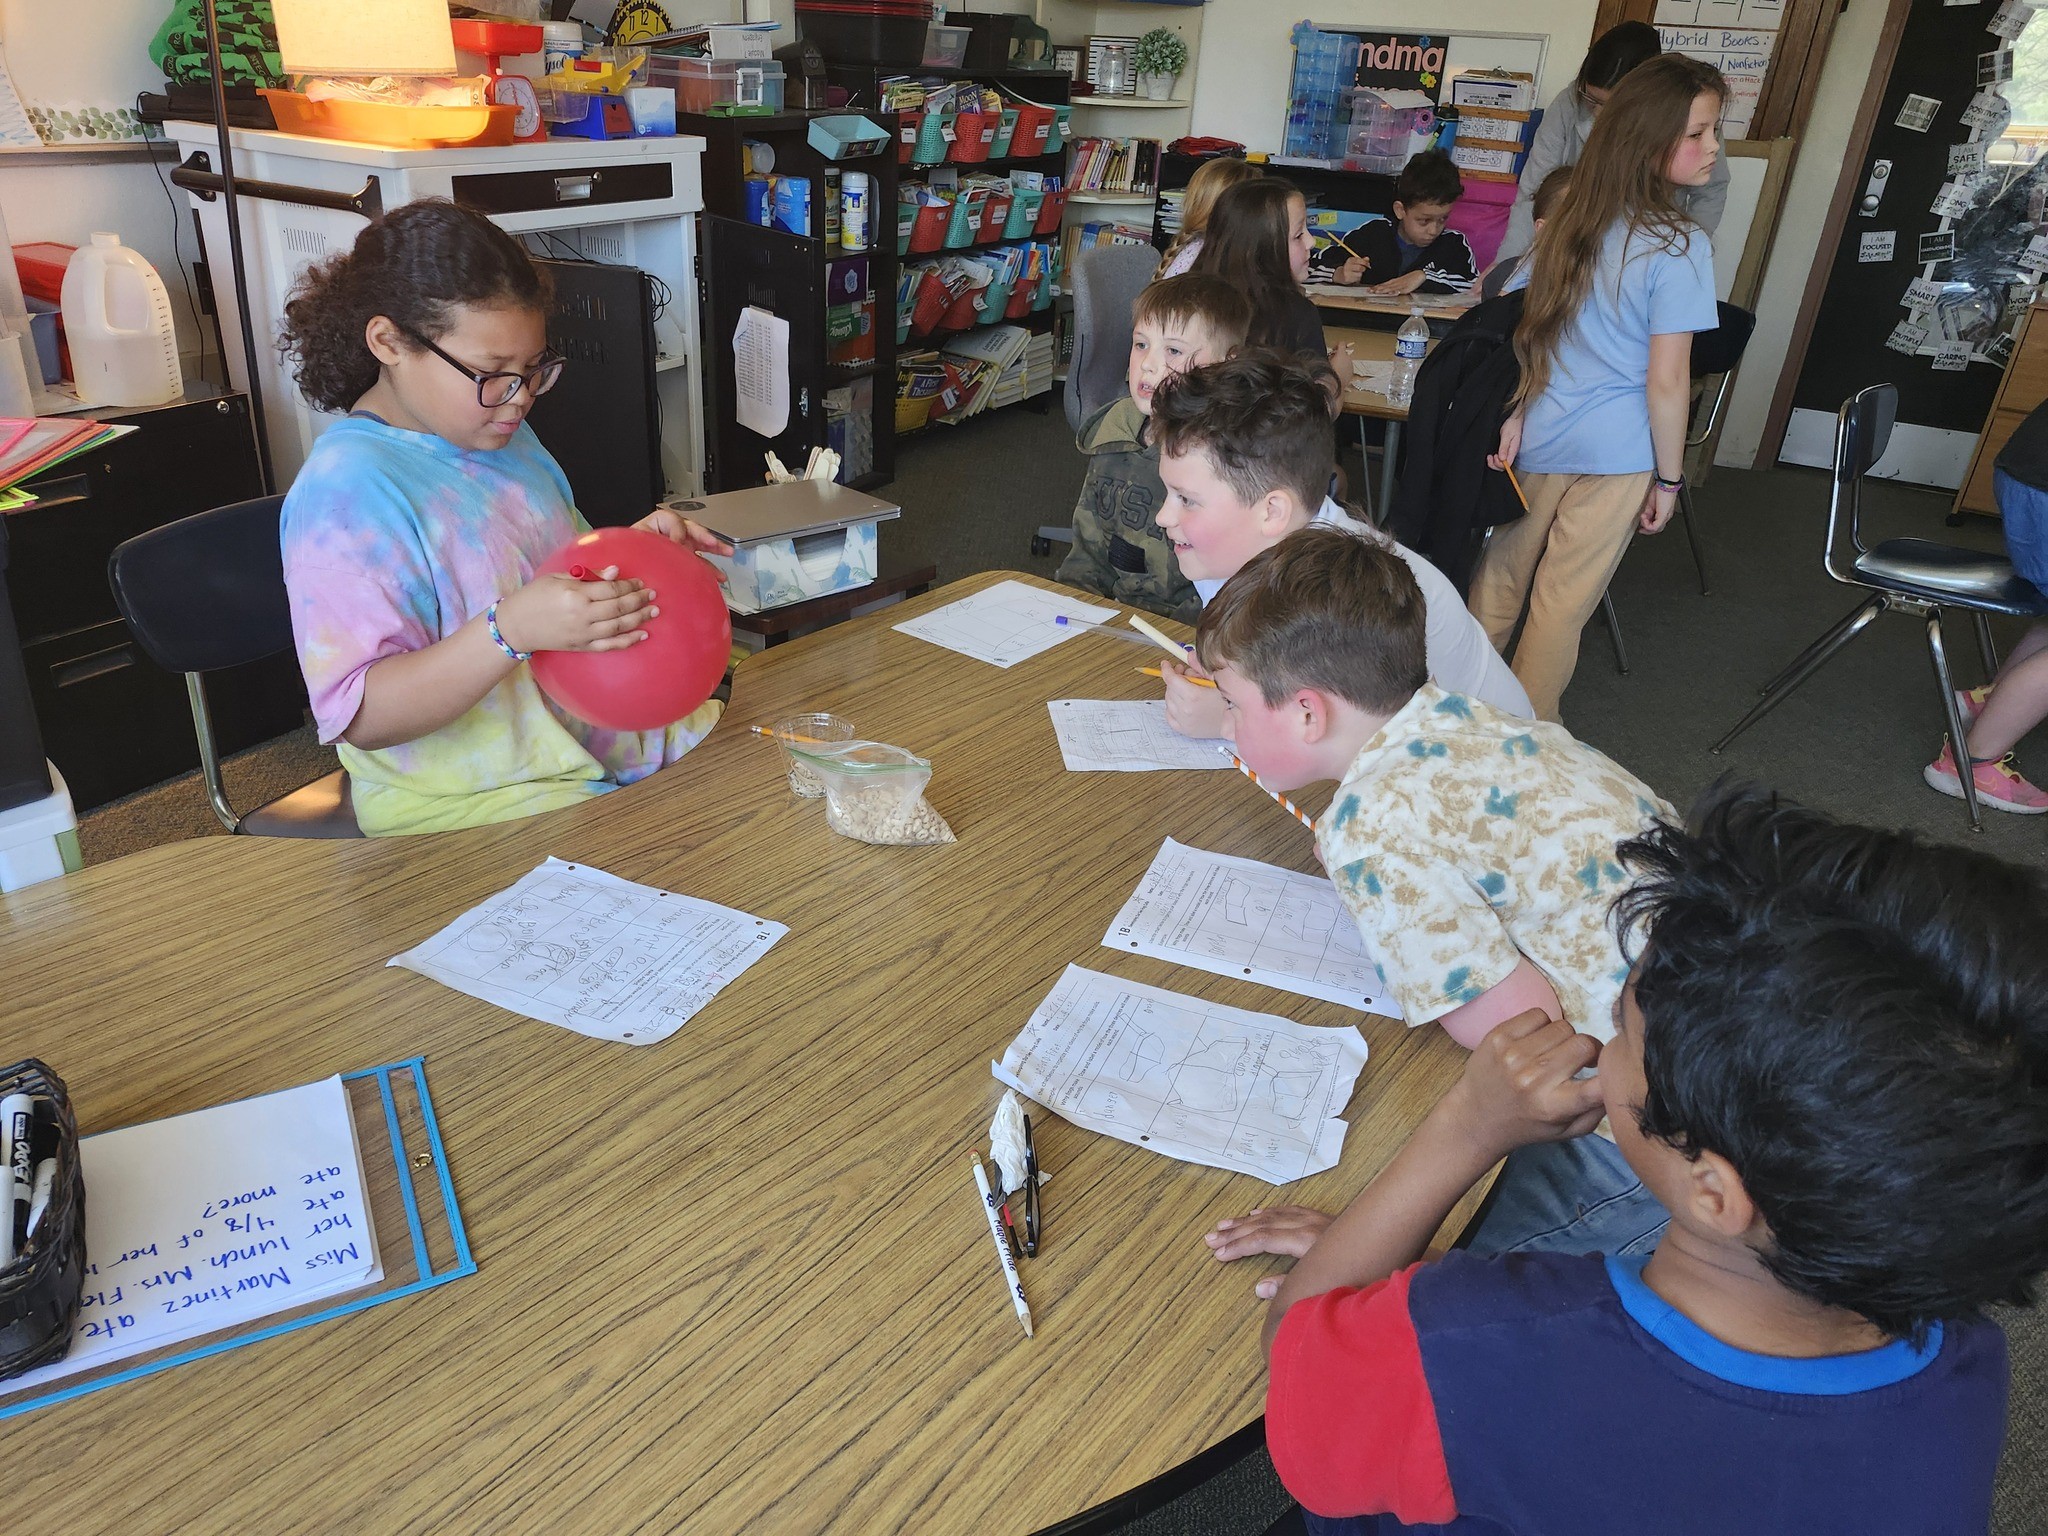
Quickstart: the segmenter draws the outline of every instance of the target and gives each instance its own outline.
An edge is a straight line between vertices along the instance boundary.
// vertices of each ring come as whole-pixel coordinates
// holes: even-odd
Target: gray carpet
[[[1885,615],[1783,706],[1717,759],[1706,748],[1747,709],[1759,686],[1857,600],[1819,569],[1828,480],[1818,471],[1718,472],[1696,497],[1713,595],[1701,597],[1681,532],[1636,541],[1613,587],[1633,669],[1621,677],[1599,621],[1588,627],[1578,674],[1563,703],[1567,724],[1681,805],[1725,771],[1752,777],[1831,814],[1969,843],[2010,859],[2039,862],[2048,850],[2048,819],[1986,814],[1986,832],[1970,834],[1961,804],[1926,789],[1918,774],[1939,748],[1943,726],[1920,623]],[[1021,406],[953,428],[935,428],[901,445],[898,480],[889,490],[905,514],[885,535],[900,554],[937,564],[941,582],[997,567],[1051,574],[1058,560],[1028,553],[1034,529],[1068,521],[1084,469],[1056,402],[1046,415]],[[2005,1317],[2013,1364],[2012,1410],[1994,1536],[2040,1536],[2048,1526],[2048,1329],[2037,1312]],[[1255,1536],[1287,1506],[1263,1452],[1125,1528],[1133,1536]],[[191,775],[86,816],[80,838],[88,863],[171,839],[219,832]],[[333,764],[303,731],[230,763],[231,799],[244,807],[313,779]],[[1976,519],[1960,531],[1943,527],[1948,498],[1901,486],[1872,487],[1871,531],[1998,545],[1996,525]],[[1950,659],[1963,686],[1982,681],[1971,634],[1960,624],[1950,633]],[[2020,764],[2038,783],[2048,779],[2048,732],[2021,747]]]

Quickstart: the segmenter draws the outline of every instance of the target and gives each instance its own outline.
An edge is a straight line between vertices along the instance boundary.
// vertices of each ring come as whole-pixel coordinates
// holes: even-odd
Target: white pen
[[[1027,1338],[1033,1337],[1032,1317],[1009,1244],[1001,1223],[998,1203],[978,1153],[970,1150],[970,1159],[975,1181],[983,1202],[991,1234],[1007,1286]]]
[[[50,1201],[54,1184],[55,1158],[47,1158],[37,1164],[35,1174],[26,1231],[27,1237],[33,1235]]]
[[[32,1191],[32,1162],[33,1100],[28,1094],[14,1093],[0,1100],[0,1171],[0,1235],[0,1267],[12,1262],[18,1252],[17,1233],[26,1222]]]

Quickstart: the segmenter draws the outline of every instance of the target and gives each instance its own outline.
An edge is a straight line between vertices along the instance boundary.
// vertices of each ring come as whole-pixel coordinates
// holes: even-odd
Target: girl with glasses
[[[283,558],[297,647],[322,742],[335,744],[351,782],[356,819],[368,835],[421,832],[501,821],[560,807],[642,778],[686,752],[709,733],[723,706],[715,699],[664,731],[603,731],[564,713],[543,696],[525,662],[537,650],[617,650],[642,642],[660,595],[605,568],[589,580],[532,574],[544,558],[587,529],[562,470],[524,420],[534,400],[557,382],[564,362],[546,346],[547,281],[518,242],[479,214],[433,199],[397,208],[362,231],[350,251],[307,269],[287,306],[281,341],[305,398],[323,410],[347,412],[319,438],[283,504]],[[692,521],[660,509],[638,524],[694,549],[729,550]]]

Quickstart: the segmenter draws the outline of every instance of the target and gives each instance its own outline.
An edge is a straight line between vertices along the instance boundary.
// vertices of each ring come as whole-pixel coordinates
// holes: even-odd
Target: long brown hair
[[[1195,170],[1188,183],[1182,204],[1179,232],[1162,260],[1161,271],[1192,241],[1203,237],[1217,201],[1229,188],[1262,175],[1257,167],[1235,156],[1220,156],[1206,162]]]
[[[1625,222],[1630,235],[1646,231],[1674,251],[1700,232],[1679,209],[1665,167],[1685,135],[1694,100],[1707,93],[1726,101],[1727,85],[1717,68],[1688,56],[1666,53],[1638,65],[1621,79],[1607,105],[1600,111],[1561,199],[1536,237],[1524,312],[1512,342],[1522,375],[1513,404],[1532,402],[1546,389],[1557,353],[1589,296],[1605,239],[1617,222]]]
[[[1228,281],[1251,300],[1254,316],[1249,342],[1259,346],[1271,342],[1292,298],[1299,294],[1289,253],[1290,203],[1303,195],[1288,181],[1263,174],[1229,188],[1216,202],[1193,270]]]

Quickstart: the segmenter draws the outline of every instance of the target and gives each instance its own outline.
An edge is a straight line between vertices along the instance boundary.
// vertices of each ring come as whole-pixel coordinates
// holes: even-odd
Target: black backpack
[[[1506,474],[1487,468],[1521,375],[1510,341],[1523,313],[1523,292],[1518,290],[1478,304],[1463,314],[1424,360],[1415,381],[1397,488],[1392,502],[1391,527],[1398,541],[1429,559],[1465,596],[1488,528],[1522,517],[1524,509]]]

